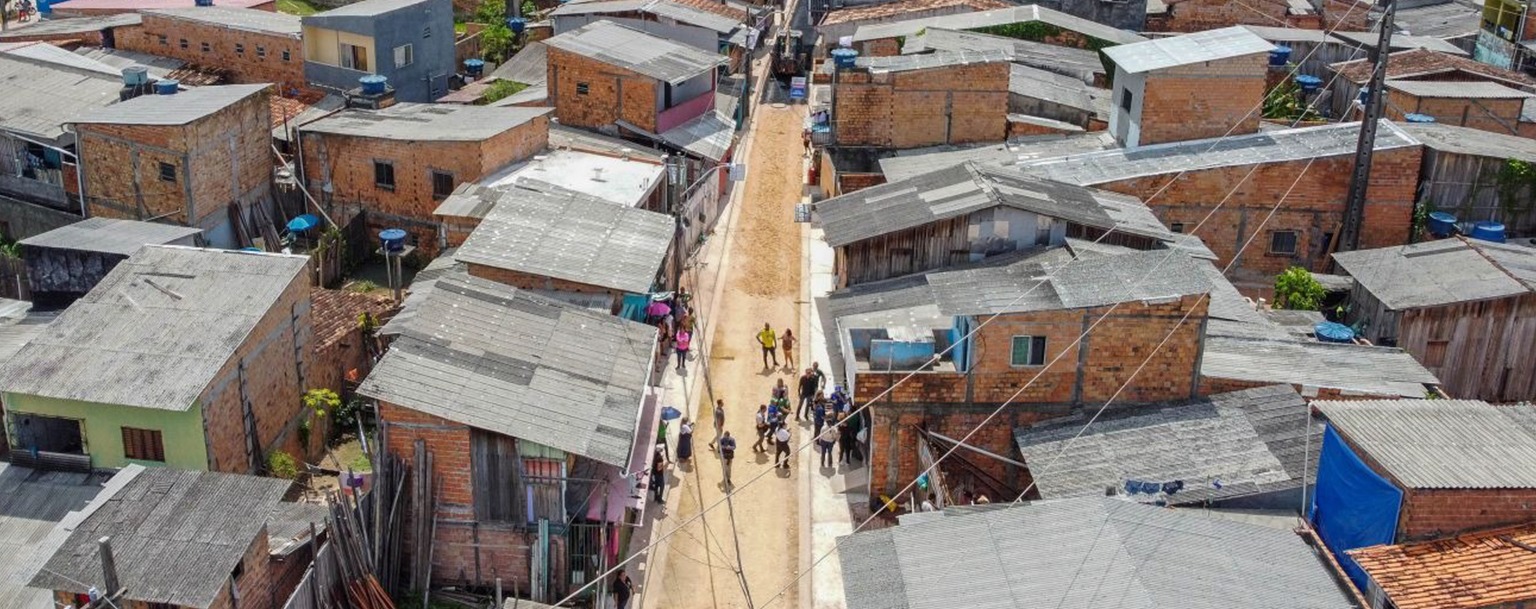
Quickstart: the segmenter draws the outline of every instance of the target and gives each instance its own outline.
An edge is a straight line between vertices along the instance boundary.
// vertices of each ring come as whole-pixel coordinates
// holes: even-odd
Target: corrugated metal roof
[[[633,293],[648,293],[662,267],[673,240],[674,220],[666,215],[642,209],[628,207],[585,195],[561,195],[516,188],[506,191],[457,252],[456,260]]]
[[[201,233],[200,229],[181,226],[112,218],[90,218],[22,240],[21,245],[28,247],[62,249],[123,255],[130,255],[146,245],[158,245],[171,244]]]
[[[269,83],[215,86],[194,87],[170,96],[160,95],[143,96],[87,112],[72,122],[84,124],[180,125],[201,119],[272,87]]]
[[[1420,49],[1457,56],[1468,57],[1469,53],[1454,44],[1440,38],[1432,36],[1418,36],[1402,34],[1394,34],[1390,47],[1394,50]],[[1379,32],[1335,32],[1333,36],[1362,48],[1375,48],[1379,41]]]
[[[1105,74],[1105,68],[1097,52],[985,34],[936,28],[929,28],[920,35],[909,38],[902,50],[905,54],[936,52],[940,53],[949,52],[1002,53],[1006,60],[1065,75],[1090,83],[1095,82],[1095,75]]]
[[[1105,131],[1091,134],[1036,136],[1015,139],[1003,144],[982,144],[959,146],[948,145],[895,151],[895,155],[879,159],[881,170],[888,181],[899,181],[973,161],[981,165],[1006,165],[1022,161],[1117,148],[1114,138]]]
[[[630,141],[603,135],[586,130],[552,123],[549,127],[549,145],[552,149],[567,148],[607,154],[621,157],[627,155],[639,159],[648,159],[659,163],[666,157],[665,153]]]
[[[499,190],[471,182],[460,184],[433,212],[434,216],[461,218],[483,219],[503,193]]]
[[[1358,136],[1358,124],[1329,124],[1222,138],[1140,146],[1134,149],[1114,149],[1018,163],[1019,171],[1046,178],[1086,186],[1135,178],[1172,173],[1354,154]],[[1418,141],[1390,121],[1382,120],[1377,133],[1375,151],[1418,146]]]
[[[0,98],[0,129],[47,140],[55,140],[64,134],[63,125],[90,111],[117,102],[122,80],[99,72],[76,69],[0,53],[0,84],[5,92]]]
[[[1386,80],[1385,86],[1389,89],[1417,97],[1465,99],[1520,99],[1536,97],[1536,95],[1504,86],[1498,83],[1482,81],[1446,81],[1400,80]]]
[[[96,72],[120,78],[120,70],[111,65],[84,56],[45,42],[21,42],[19,43],[0,43],[0,53],[55,64]]]
[[[365,0],[303,17],[306,22],[312,20],[321,23],[328,17],[365,17],[376,16],[403,9],[420,6],[423,11],[427,10],[427,5],[433,0]]]
[[[1102,415],[1087,432],[1077,436],[1087,418],[1081,413],[1040,426],[1016,428],[1015,439],[1039,492],[1044,499],[1103,496],[1108,486],[1123,494],[1126,480],[1161,482],[1182,481],[1186,488],[1172,495],[1131,495],[1132,500],[1165,500],[1171,504],[1187,504],[1301,487],[1304,473],[1316,469],[1303,458],[1308,412],[1307,402],[1287,384],[1213,395],[1181,404],[1130,407]],[[1322,425],[1312,426],[1314,441],[1321,436]]]
[[[1163,240],[1172,240],[1173,236],[1138,199],[1129,196],[1040,179],[999,168],[968,162],[905,180],[891,182],[820,202],[816,207],[816,219],[830,245],[837,247],[897,231],[1000,206],[1022,209],[1081,225],[1145,236]]]
[[[1313,403],[1336,429],[1407,489],[1536,488],[1536,407],[1529,404],[1496,406],[1477,400],[1386,400],[1378,401],[1318,401]]]
[[[1003,9],[934,16],[894,22],[861,25],[854,34],[854,42],[859,42],[877,39],[914,36],[929,28],[957,30],[971,30],[989,27],[1034,22],[1046,23],[1067,30],[1076,32],[1115,44],[1126,44],[1145,41],[1146,38],[1130,32],[1064,13],[1049,8],[1031,4]]]
[[[57,317],[58,311],[40,312],[29,311],[31,304],[24,301],[17,301],[0,298],[0,363],[4,363],[25,345],[38,336],[46,329],[47,324]],[[16,304],[23,305],[19,311],[5,310]]]
[[[1230,27],[1111,47],[1103,51],[1120,69],[1132,74],[1164,69],[1172,67],[1270,52],[1275,46],[1241,25]]]
[[[34,609],[51,606],[53,591],[28,585],[39,569],[62,545],[70,533],[59,523],[68,523],[87,510],[90,503],[104,495],[109,497],[115,488],[136,476],[143,467],[131,466],[112,476],[95,473],[52,472],[19,467],[0,462],[0,606],[0,609]]]
[[[1010,61],[1014,55],[1011,51],[1003,49],[984,49],[980,50],[959,50],[891,56],[865,56],[856,58],[856,66],[874,73],[898,72],[985,63],[1001,63]]]
[[[554,108],[522,107],[493,107],[450,104],[400,103],[381,110],[349,109],[303,125],[300,131],[350,136],[415,141],[483,141],[552,113]]]
[[[210,607],[227,588],[231,574],[269,520],[292,484],[290,480],[211,472],[196,472],[162,468],[146,468],[80,523],[32,582],[33,586],[82,594],[90,587],[104,588],[97,540],[110,536],[118,574],[127,600],[201,608]]]
[[[0,391],[64,399],[177,411],[190,408],[268,310],[306,270],[309,258],[301,256],[149,245],[115,267],[88,294],[73,304],[0,370]]]
[[[389,324],[399,336],[357,391],[363,395],[482,429],[555,448],[624,468],[633,443],[655,343],[655,328],[602,312],[590,311],[479,278],[449,271],[408,307],[411,315],[403,322]]]
[[[724,159],[732,147],[737,123],[719,112],[707,112],[659,135],[662,140],[705,159],[718,162]]]
[[[9,28],[0,34],[0,41],[18,38],[34,39],[40,36],[56,36],[60,39],[70,38],[78,34],[97,32],[114,27],[138,25],[142,23],[142,16],[136,12],[86,17],[42,20],[29,25]]]
[[[1394,12],[1394,30],[1417,37],[1450,38],[1474,35],[1479,31],[1482,13],[1481,2],[1476,7],[1454,1],[1418,6],[1397,8]]]
[[[528,84],[532,86],[543,85],[547,82],[547,47],[541,42],[534,41],[527,44],[524,48],[493,71],[491,75],[495,78]]]
[[[726,62],[727,58],[609,21],[597,21],[545,40],[548,46],[622,68],[672,84],[679,84]]]
[[[1033,608],[1043,604],[1064,609],[1227,609],[1235,603],[1254,609],[1345,609],[1354,606],[1324,565],[1302,539],[1289,531],[1101,497],[1042,501],[1014,507],[953,513],[947,510],[939,517],[841,539],[839,554],[848,609]],[[864,575],[856,581],[849,573]]]
[[[236,8],[216,6],[202,7],[167,8],[148,10],[143,12],[175,19],[204,23],[234,29],[296,37],[302,33],[301,17],[278,12],[248,8]]]
[[[1334,253],[1334,258],[1341,268],[1390,310],[1402,310],[1513,296],[1536,290],[1536,249],[1490,243],[1473,239],[1454,238],[1394,247]]]
[[[1406,123],[1399,126],[1406,132],[1432,150],[1455,154],[1488,157],[1494,159],[1515,159],[1536,163],[1536,140],[1528,138],[1441,123]],[[1527,100],[1526,108],[1536,109],[1536,100]]]
[[[1098,106],[1094,100],[1093,92],[1095,88],[1079,79],[1019,64],[1011,64],[1010,69],[1010,77],[1009,90],[1011,94],[1019,95],[1089,112],[1097,112]]]
[[[1438,379],[1404,350],[1393,348],[1325,343],[1314,340],[1289,337],[1272,324],[1238,324],[1230,327],[1242,333],[1208,328],[1201,361],[1200,375],[1204,377],[1260,383],[1284,383],[1301,386],[1327,388],[1374,395],[1391,395],[1420,398],[1425,394],[1427,385],[1439,384]]]
[[[187,67],[186,63],[176,59],[117,49],[98,47],[79,47],[74,52],[88,58],[113,67],[120,76],[121,69],[136,65],[147,68],[150,75],[158,79],[170,77],[176,78],[170,75]]]

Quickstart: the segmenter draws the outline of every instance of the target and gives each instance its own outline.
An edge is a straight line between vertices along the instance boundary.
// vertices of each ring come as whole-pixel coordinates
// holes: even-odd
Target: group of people
[[[696,327],[696,319],[691,306],[691,296],[684,288],[680,288],[666,298],[653,300],[646,308],[647,322],[657,327],[658,343],[661,353],[659,360],[664,365],[669,355],[676,353],[676,369],[679,374],[685,374],[687,360],[691,349],[693,337]]]
[[[762,330],[757,333],[756,340],[762,351],[763,370],[771,370],[779,367],[779,353],[782,353],[785,362],[784,367],[790,370],[795,369],[795,351],[798,346],[798,339],[790,328],[784,329],[782,333],[776,333],[769,323],[764,323]],[[768,363],[772,360],[772,366]]]

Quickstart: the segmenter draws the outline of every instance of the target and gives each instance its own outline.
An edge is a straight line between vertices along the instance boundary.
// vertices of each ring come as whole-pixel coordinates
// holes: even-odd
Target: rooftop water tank
[[[1436,211],[1429,214],[1427,225],[1429,231],[1432,236],[1439,238],[1443,238],[1451,236],[1455,232],[1456,228],[1457,218],[1452,214],[1445,212]]]
[[[173,95],[178,91],[179,85],[179,81],[172,79],[165,79],[155,83],[154,87],[156,95]]]
[[[485,63],[482,59],[471,58],[464,61],[465,72],[472,78],[478,78],[482,75]]]
[[[1322,85],[1322,78],[1308,75],[1300,75],[1295,78],[1295,82],[1304,93],[1310,94],[1320,89]]]
[[[1505,227],[1502,223],[1489,221],[1475,223],[1469,236],[1475,239],[1491,242],[1502,243],[1506,242]]]
[[[404,249],[405,241],[407,234],[403,229],[392,228],[383,230],[379,234],[382,246],[387,252],[398,252]]]
[[[387,84],[387,77],[380,75],[367,75],[359,78],[362,93],[365,95],[380,95],[386,92]]]
[[[1432,123],[1437,122],[1435,118],[1429,115],[1418,113],[1408,113],[1404,115],[1405,121],[1409,123]]]
[[[1314,334],[1319,340],[1324,342],[1345,343],[1353,342],[1355,334],[1353,330],[1348,326],[1335,322],[1324,321],[1314,325]]]
[[[830,54],[834,61],[835,67],[840,70],[854,67],[858,53],[856,50],[845,48],[839,48],[831,51]]]
[[[148,82],[148,72],[147,68],[143,66],[134,65],[122,69],[121,73],[124,86],[142,86]]]
[[[506,20],[506,23],[509,29],[515,34],[520,35],[525,31],[527,23],[526,20],[520,17],[511,17]]]
[[[210,7],[214,5],[213,0],[194,0],[195,6],[204,7]]]
[[[1286,66],[1292,51],[1291,47],[1280,45],[1273,48],[1269,53],[1269,66]]]

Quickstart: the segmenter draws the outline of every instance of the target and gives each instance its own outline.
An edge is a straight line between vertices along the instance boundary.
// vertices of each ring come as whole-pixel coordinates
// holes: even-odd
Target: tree
[[[1304,267],[1292,266],[1278,276],[1275,282],[1275,303],[1278,308],[1294,310],[1318,310],[1325,293],[1323,286]]]
[[[507,25],[506,6],[504,0],[483,0],[474,13],[474,21],[486,25],[480,36],[480,44],[482,55],[485,59],[494,63],[501,63],[512,54],[516,37]]]

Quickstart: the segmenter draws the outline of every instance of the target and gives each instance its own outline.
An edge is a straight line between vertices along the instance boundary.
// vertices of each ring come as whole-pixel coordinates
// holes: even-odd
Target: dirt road
[[[770,454],[751,451],[754,435],[753,415],[758,405],[766,403],[774,380],[782,378],[793,388],[795,375],[786,368],[764,370],[754,336],[766,321],[780,333],[785,327],[802,328],[797,301],[801,294],[802,248],[799,226],[793,223],[793,208],[800,201],[802,179],[801,134],[804,106],[759,107],[743,196],[721,271],[726,282],[713,319],[705,320],[712,339],[707,383],[700,383],[688,409],[699,419],[694,446],[699,454],[692,465],[675,469],[679,488],[664,520],[682,523],[724,496],[719,462],[706,449],[712,434],[709,418],[712,397],[726,400],[727,428],[739,441],[732,477],[741,491],[733,498],[735,533],[730,512],[723,505],[671,538],[660,560],[665,561],[664,581],[648,581],[644,609],[688,609],[748,607],[744,588],[750,591],[758,607],[790,581],[799,567],[798,496],[792,469],[771,472],[747,487],[746,482],[771,469]],[[785,609],[799,607],[795,589],[774,605]],[[745,585],[737,573],[738,543]],[[804,442],[797,427],[791,443]],[[704,366],[692,365],[693,374],[704,374]]]

